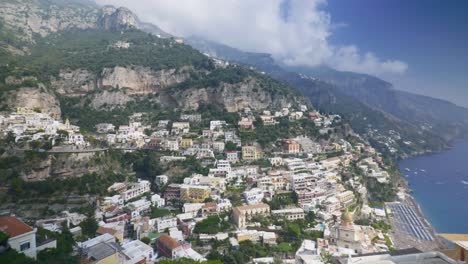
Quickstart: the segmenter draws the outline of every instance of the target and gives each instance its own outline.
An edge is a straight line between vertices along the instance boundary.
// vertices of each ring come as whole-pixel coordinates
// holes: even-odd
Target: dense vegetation
[[[102,177],[94,173],[90,173],[78,178],[70,178],[63,180],[49,180],[34,182],[27,182],[20,180],[13,181],[11,185],[11,191],[14,196],[12,197],[21,198],[27,198],[36,195],[42,197],[51,197],[57,194],[76,192],[82,195],[86,194],[95,195],[103,195],[107,193],[107,188],[115,182],[124,181],[125,175],[109,173],[106,177]]]
[[[274,125],[265,126],[262,121],[259,117],[254,123],[255,127],[255,131],[241,131],[240,134],[241,140],[244,142],[258,142],[262,147],[266,147],[270,144],[274,143],[280,139],[292,138],[301,135],[306,135],[315,138],[319,135],[318,130],[315,125],[311,120],[305,119],[300,120],[296,121],[291,121],[287,118],[281,118],[278,124]]]
[[[36,38],[37,44],[31,49],[31,55],[19,60],[19,66],[26,69],[43,80],[48,80],[50,76],[57,76],[61,69],[86,69],[96,73],[107,67],[138,65],[151,68],[155,70],[179,68],[183,66],[190,65],[198,69],[210,70],[214,68],[212,62],[205,56],[185,44],[179,44],[169,39],[163,39],[136,29],[129,29],[117,35],[116,32],[94,29],[86,30],[70,30],[52,34],[44,38]],[[129,42],[131,46],[127,49],[112,48],[117,41]]]
[[[193,231],[194,233],[199,234],[215,234],[221,232],[227,231],[230,227],[231,226],[229,222],[227,221],[222,217],[215,215],[211,216],[209,216],[205,219],[199,222],[197,222]]]

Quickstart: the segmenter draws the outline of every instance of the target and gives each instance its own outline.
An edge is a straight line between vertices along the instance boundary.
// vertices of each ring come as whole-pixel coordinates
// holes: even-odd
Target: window
[[[26,243],[22,243],[20,246],[20,251],[24,251],[30,248],[30,242],[24,242]]]

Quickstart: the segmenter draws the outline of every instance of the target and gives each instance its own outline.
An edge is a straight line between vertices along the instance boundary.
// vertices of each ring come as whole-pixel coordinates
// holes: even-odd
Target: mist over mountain
[[[443,100],[397,90],[389,83],[374,76],[350,72],[344,72],[333,69],[327,66],[289,66],[275,61],[269,54],[246,52],[201,38],[194,35],[188,39],[188,43],[205,53],[234,62],[253,66],[258,70],[267,72],[276,78],[286,81],[303,92],[315,106],[322,110],[339,113],[349,117],[354,121],[356,129],[362,132],[366,131],[360,124],[359,119],[379,115],[369,123],[373,125],[379,124],[394,124],[396,131],[413,130],[410,134],[414,138],[423,133],[430,134],[439,140],[431,139],[432,143],[451,140],[457,137],[466,135],[468,128],[468,109],[456,105],[450,102]],[[385,134],[393,126],[380,126],[381,132]]]

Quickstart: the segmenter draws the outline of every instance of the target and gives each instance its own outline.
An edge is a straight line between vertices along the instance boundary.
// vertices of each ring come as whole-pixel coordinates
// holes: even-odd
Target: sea
[[[403,160],[398,163],[402,174],[409,181],[409,188],[413,190],[413,196],[419,204],[425,216],[429,221],[438,233],[461,233],[468,234],[468,140],[454,142],[452,149],[443,152],[419,156]]]

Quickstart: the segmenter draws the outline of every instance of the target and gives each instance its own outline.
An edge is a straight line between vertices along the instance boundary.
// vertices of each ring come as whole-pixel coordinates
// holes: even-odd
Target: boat
[[[410,171],[410,169],[409,168],[405,168],[406,171]]]
[[[468,181],[466,181],[462,180],[461,182],[466,185],[468,185]]]

